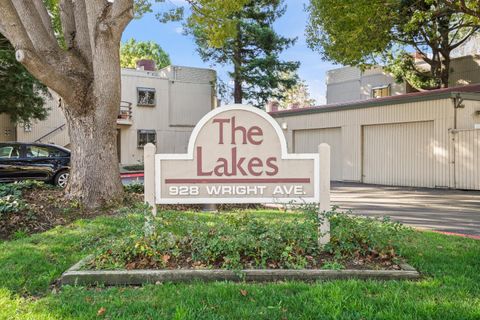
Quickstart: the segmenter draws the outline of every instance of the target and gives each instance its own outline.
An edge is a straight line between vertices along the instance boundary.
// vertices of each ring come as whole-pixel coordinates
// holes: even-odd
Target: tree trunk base
[[[92,109],[96,111],[86,115],[72,117],[66,110],[66,116],[70,134],[71,144],[71,168],[69,182],[67,189],[67,198],[77,200],[86,208],[95,208],[120,202],[123,197],[123,187],[121,181],[117,155],[116,132],[116,113],[113,117],[107,110],[100,108]]]

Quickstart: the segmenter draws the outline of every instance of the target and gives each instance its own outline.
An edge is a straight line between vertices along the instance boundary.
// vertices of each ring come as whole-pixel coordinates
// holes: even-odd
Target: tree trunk
[[[237,27],[237,33],[235,43],[233,60],[234,68],[234,101],[237,105],[243,103],[243,90],[242,86],[243,82],[241,70],[242,60],[242,56],[241,52],[242,48],[241,32],[239,24]]]
[[[449,87],[450,67],[450,57],[446,57],[442,62],[441,79],[441,88],[447,88]]]
[[[97,54],[93,62],[93,67],[96,72],[94,78],[90,83],[88,91],[84,96],[78,95],[82,101],[75,101],[65,107],[65,113],[70,134],[72,152],[71,171],[69,186],[67,190],[69,197],[80,200],[87,207],[92,208],[119,201],[123,195],[123,188],[120,177],[116,138],[116,125],[121,98],[121,71],[119,63],[119,43],[112,42],[108,34],[100,34],[97,38],[98,47],[96,49]]]
[[[132,20],[134,12],[134,0],[101,1],[97,0],[63,0],[58,3],[61,30],[52,29],[53,18],[42,1],[0,0],[0,32],[6,36],[16,49],[16,57],[27,69],[34,76],[61,96],[65,104],[64,110],[70,135],[72,150],[70,179],[67,191],[69,197],[77,199],[86,207],[91,208],[103,205],[121,199],[123,192],[120,178],[116,147],[116,120],[120,103],[120,66],[119,51],[121,36],[128,23]],[[59,33],[64,36],[67,48],[63,48],[58,42]]]
[[[68,196],[73,199],[77,199],[87,207],[92,208],[119,201],[122,196],[123,189],[120,178],[118,159],[117,155],[116,128],[117,108],[94,105],[89,105],[84,108],[89,111],[83,115],[76,114],[67,107],[65,111],[70,137],[72,154],[71,159],[70,181],[67,190]]]
[[[240,104],[243,103],[243,97],[242,80],[239,74],[235,70],[234,87],[234,101],[236,104]]]

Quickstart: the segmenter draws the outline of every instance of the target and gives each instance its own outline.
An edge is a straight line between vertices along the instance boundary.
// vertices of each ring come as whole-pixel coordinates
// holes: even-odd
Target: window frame
[[[152,129],[138,129],[137,132],[137,148],[142,149],[143,149],[145,145],[149,143],[153,143],[155,146],[157,142],[157,134],[156,130]],[[142,145],[140,144],[140,140],[141,134],[147,134],[146,143]],[[153,134],[154,137],[153,142],[148,139],[150,134],[151,135]]]
[[[24,146],[24,158],[27,159],[47,159],[56,158],[64,158],[69,156],[67,152],[61,149],[57,148],[53,146],[29,144],[28,144]],[[36,148],[45,150],[49,153],[48,154],[47,156],[37,156],[29,157],[27,154],[27,150],[30,148]]]
[[[151,107],[155,107],[156,105],[157,99],[156,90],[155,88],[141,87],[137,87],[137,106]],[[148,104],[140,103],[140,91],[145,91],[152,92],[154,93],[153,104]]]
[[[371,88],[371,98],[376,99],[382,98],[389,97],[392,95],[391,88],[391,84],[387,84],[389,85],[386,85],[374,87]],[[386,96],[376,97],[374,93],[377,90],[383,90],[386,89],[388,90],[387,94],[389,94]]]
[[[0,157],[0,161],[17,161],[22,158],[23,158],[23,154],[22,145],[14,143],[10,144],[6,143],[2,143],[1,145],[0,143],[0,148],[10,147],[13,149],[11,150],[10,151],[10,157]],[[18,156],[16,157],[11,157],[12,151],[16,148],[18,152]]]

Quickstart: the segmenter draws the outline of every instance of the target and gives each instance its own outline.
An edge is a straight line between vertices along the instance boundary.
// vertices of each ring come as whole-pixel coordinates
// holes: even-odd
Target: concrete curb
[[[368,279],[379,280],[416,280],[421,278],[420,273],[408,264],[401,265],[402,270],[316,270],[312,269],[298,270],[241,270],[237,271],[227,270],[135,270],[123,270],[117,271],[113,270],[97,271],[80,270],[82,267],[91,257],[91,255],[73,266],[62,275],[60,279],[60,285],[104,285],[108,286],[123,285],[140,285],[149,283],[151,284],[169,282],[216,281],[253,282],[298,281],[335,280],[346,279],[360,279],[364,280]]]

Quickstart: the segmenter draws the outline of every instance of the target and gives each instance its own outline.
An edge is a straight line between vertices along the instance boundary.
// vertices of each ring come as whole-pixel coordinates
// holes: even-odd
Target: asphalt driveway
[[[351,210],[355,214],[380,217],[389,216],[394,220],[413,226],[441,231],[480,236],[480,191],[469,191],[434,189],[394,187],[333,182],[332,187],[332,204],[337,205],[340,209]]]
[[[353,214],[379,217],[388,216],[397,221],[416,227],[441,231],[480,236],[480,191],[468,191],[420,188],[393,187],[352,183],[332,182],[332,204],[338,206],[342,210],[352,210]],[[143,183],[143,175],[132,175],[122,178],[124,184],[135,183]]]

